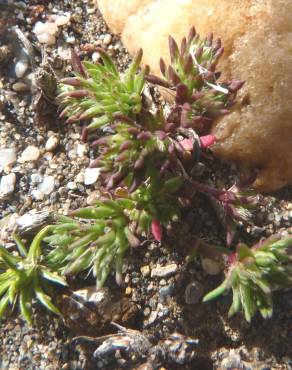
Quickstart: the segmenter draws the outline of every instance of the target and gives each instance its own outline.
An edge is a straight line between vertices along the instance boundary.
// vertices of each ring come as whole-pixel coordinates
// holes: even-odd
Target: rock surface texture
[[[123,42],[132,55],[141,46],[144,51],[144,63],[150,65],[153,72],[158,73],[158,61],[162,55],[166,60],[168,56],[167,38],[170,33],[179,42],[193,24],[203,37],[212,31],[216,37],[221,37],[225,50],[220,67],[225,79],[233,78],[247,81],[238,97],[238,103],[231,113],[219,121],[213,129],[218,139],[213,148],[216,155],[226,160],[237,163],[245,173],[256,172],[255,187],[262,191],[272,191],[292,183],[292,29],[292,2],[288,0],[173,0],[120,0],[114,1],[96,0],[102,14],[113,31],[121,34]]]

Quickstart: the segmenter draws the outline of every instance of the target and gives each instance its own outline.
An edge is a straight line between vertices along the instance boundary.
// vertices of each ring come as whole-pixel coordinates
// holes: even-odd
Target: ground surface
[[[125,270],[125,286],[121,288],[116,287],[113,279],[107,283],[112,288],[109,307],[116,301],[112,314],[106,306],[99,314],[91,331],[86,320],[77,322],[66,320],[67,327],[59,320],[37,309],[35,326],[30,327],[14,314],[0,324],[0,369],[102,369],[137,368],[148,359],[134,361],[130,354],[126,363],[116,354],[117,359],[93,359],[92,354],[94,346],[77,344],[71,338],[80,334],[100,335],[117,331],[108,324],[109,320],[118,321],[124,326],[139,330],[150,338],[153,345],[175,332],[198,340],[190,363],[186,365],[188,353],[182,355],[182,366],[176,356],[171,357],[171,350],[157,366],[168,369],[292,369],[292,294],[288,292],[275,294],[275,313],[273,319],[266,321],[257,316],[249,326],[240,315],[232,319],[227,318],[229,297],[209,304],[199,303],[202,295],[220,282],[220,275],[212,276],[207,268],[202,268],[200,261],[185,262],[191,248],[185,242],[188,234],[193,234],[218,243],[224,243],[224,233],[213,209],[207,199],[198,197],[191,210],[185,215],[188,226],[176,230],[180,241],[176,245],[170,237],[162,246],[152,243],[146,244],[130,255]],[[1,229],[1,239],[9,241],[9,229],[17,218],[32,210],[66,213],[70,210],[91,203],[99,183],[87,184],[89,175],[84,172],[94,154],[90,148],[80,140],[81,126],[65,126],[56,119],[56,108],[53,104],[46,109],[36,104],[38,89],[34,87],[32,81],[41,60],[41,48],[32,30],[38,20],[47,20],[54,15],[70,14],[70,23],[59,27],[55,44],[46,48],[47,55],[57,74],[63,75],[70,69],[69,48],[73,46],[79,48],[82,57],[96,60],[95,47],[102,46],[110,52],[122,70],[126,67],[129,57],[118,39],[110,34],[97,10],[85,1],[45,1],[9,2],[1,0],[0,8],[0,149],[10,149],[10,154],[16,156],[12,163],[2,167],[0,177],[12,174],[9,191],[0,201]],[[260,208],[255,216],[256,226],[240,231],[239,238],[250,243],[277,231],[286,232],[291,229],[292,211],[292,193],[290,188],[268,199],[267,205]],[[214,162],[215,174],[212,179],[219,185],[231,182],[234,170]],[[16,24],[35,47],[35,67],[26,55],[25,47],[12,30]],[[63,300],[65,313],[67,306]],[[36,109],[40,110],[37,118]]]

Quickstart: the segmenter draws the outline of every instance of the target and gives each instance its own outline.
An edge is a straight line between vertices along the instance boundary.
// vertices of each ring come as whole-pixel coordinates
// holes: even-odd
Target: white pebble
[[[41,44],[54,45],[56,41],[56,39],[54,35],[46,34],[39,34],[41,35],[37,35],[38,40]]]
[[[61,59],[68,60],[72,59],[71,58],[71,48],[67,45],[68,46],[64,45],[61,45],[63,46],[59,46],[57,50],[58,54],[59,55]]]
[[[6,148],[8,149],[1,149],[0,152],[0,167],[4,167],[13,164],[16,160],[16,154],[14,149]]]
[[[24,162],[34,161],[38,159],[40,156],[40,152],[38,148],[34,146],[28,146],[22,153],[21,157],[19,158],[19,162],[23,163]]]
[[[92,55],[92,60],[95,64],[96,63],[100,60],[100,54],[98,52],[94,52]]]
[[[55,24],[58,26],[68,25],[67,24],[69,23],[70,19],[70,14],[65,15],[57,16],[55,20]]]
[[[215,275],[219,274],[221,270],[220,267],[219,263],[211,259],[207,258],[203,258],[201,262],[203,270],[208,274],[211,275]]]
[[[37,36],[43,34],[56,35],[57,31],[58,33],[58,29],[57,25],[53,22],[44,22],[46,23],[41,22],[37,22],[35,26],[33,31]]]
[[[36,35],[43,34],[41,33],[46,33],[46,24],[40,21],[38,21],[35,25],[33,31]]]
[[[28,63],[26,61],[20,60],[16,62],[15,67],[15,73],[17,78],[22,78],[27,70],[28,68]]]
[[[36,173],[35,173],[31,175],[31,181],[33,184],[37,184],[42,182],[43,178],[40,174]]]
[[[84,174],[85,173],[81,172],[77,174],[76,179],[75,179],[77,183],[83,183],[84,181],[84,177],[85,179]]]
[[[36,200],[43,200],[44,198],[44,193],[43,193],[40,191],[36,189],[34,189],[31,193],[32,197]]]
[[[2,177],[0,185],[0,197],[3,197],[9,194],[13,193],[13,192],[15,188],[16,181],[16,177],[15,173],[11,173],[7,175]]]
[[[46,23],[41,22],[37,22],[35,26],[33,31],[36,35],[39,42],[45,44],[50,45],[54,45],[56,41],[55,35],[57,34],[58,30],[58,29],[57,25],[53,22],[44,22]]]
[[[52,151],[58,146],[59,142],[59,138],[55,135],[51,136],[50,136],[45,145],[46,152],[47,151],[49,152]]]
[[[178,269],[178,266],[175,264],[172,264],[164,266],[158,265],[157,264],[156,268],[153,268],[151,272],[151,277],[167,277],[172,275],[176,273]]]
[[[111,43],[112,37],[110,34],[106,34],[104,37],[103,42],[105,45],[109,45]]]
[[[76,40],[74,36],[69,36],[66,38],[66,42],[72,44],[74,44]]]
[[[77,187],[76,183],[72,181],[71,181],[67,183],[67,188],[71,190],[75,190]]]
[[[19,81],[20,82],[17,82],[12,85],[12,89],[17,92],[23,92],[28,90],[28,86],[24,83]]]
[[[84,183],[85,185],[89,185],[94,184],[97,180],[100,174],[100,168],[88,168],[85,170]]]
[[[87,149],[86,145],[78,144],[77,147],[77,155],[80,157],[86,156],[85,155],[87,151]]]
[[[87,9],[87,14],[90,14],[88,15],[93,14],[94,14],[96,10],[94,7],[89,8],[91,7],[87,7],[86,11]]]
[[[52,176],[45,176],[42,183],[38,185],[38,190],[43,193],[47,195],[48,195],[54,190],[55,182],[54,177]]]

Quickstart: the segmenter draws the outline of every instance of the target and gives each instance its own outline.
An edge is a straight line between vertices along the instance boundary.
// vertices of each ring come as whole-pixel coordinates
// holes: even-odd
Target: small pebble
[[[28,68],[28,63],[26,61],[20,60],[16,62],[15,67],[15,74],[17,78],[22,78],[26,72]]]
[[[72,181],[71,181],[67,183],[67,188],[71,190],[75,190],[77,187],[76,183]]]
[[[37,160],[40,156],[40,152],[38,148],[34,146],[28,146],[22,153],[20,159],[19,157],[19,162],[23,163],[24,162],[28,162]]]
[[[12,164],[16,161],[16,156],[15,149],[11,148],[6,148],[8,149],[1,149],[0,152],[0,167],[2,167],[3,168]]]
[[[23,82],[17,82],[12,85],[12,89],[16,92],[24,92],[28,90],[28,86]]]
[[[196,304],[200,302],[203,294],[204,292],[202,285],[196,282],[192,282],[188,284],[185,290],[185,298],[186,304]]]
[[[36,189],[34,189],[31,193],[32,197],[36,200],[43,200],[44,198],[44,193]]]
[[[76,40],[74,36],[69,36],[66,38],[66,42],[70,44],[74,44]]]
[[[175,264],[169,264],[171,265],[163,266],[157,265],[157,267],[151,270],[151,277],[167,277],[172,275],[176,273],[178,269],[178,266]]]
[[[92,60],[95,64],[96,63],[100,60],[100,54],[98,52],[94,52],[92,55]]]
[[[127,287],[125,291],[125,292],[126,295],[130,295],[132,292],[132,288],[131,287]]]
[[[0,188],[0,197],[3,197],[12,193],[15,189],[16,180],[16,176],[15,173],[11,173],[7,175],[2,177],[1,179]]]
[[[98,168],[87,168],[86,170],[85,168],[84,180],[84,184],[86,185],[90,185],[95,183],[99,177],[100,173],[100,169]]]
[[[208,274],[211,275],[215,275],[219,274],[221,270],[220,267],[219,263],[211,259],[207,258],[203,258],[201,262],[203,270]]]
[[[86,145],[80,144],[78,144],[77,147],[77,155],[80,157],[86,156],[85,155],[87,151],[87,149]]]
[[[59,142],[59,138],[57,136],[53,135],[54,136],[50,136],[45,145],[46,152],[47,151],[52,151],[58,146]]]
[[[70,14],[66,14],[68,15],[62,15],[58,16],[55,20],[55,24],[58,26],[62,26],[67,25],[70,21]]]
[[[54,190],[55,182],[54,177],[52,176],[45,176],[42,183],[38,185],[38,190],[43,193],[47,195],[48,195]]]
[[[158,314],[158,311],[152,311],[149,317],[148,321],[148,325],[150,325],[155,322],[156,319]]]
[[[142,266],[140,269],[141,272],[144,277],[145,277],[149,276],[150,272],[150,268],[149,265],[145,265],[147,266]]]
[[[37,184],[42,182],[43,178],[39,173],[35,173],[30,176],[31,177],[31,181],[33,184]]]
[[[112,37],[110,34],[106,34],[104,37],[103,42],[105,45],[109,45],[111,43]]]

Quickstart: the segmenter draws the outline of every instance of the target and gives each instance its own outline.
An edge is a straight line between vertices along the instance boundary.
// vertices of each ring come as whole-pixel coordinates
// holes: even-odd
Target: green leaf
[[[13,234],[13,238],[16,244],[20,254],[22,257],[26,257],[27,256],[27,252],[26,248],[24,244],[21,240],[19,236],[17,234]]]
[[[249,286],[243,285],[241,284],[239,287],[240,295],[246,321],[251,322],[251,318],[252,318],[254,314],[256,309],[254,300],[253,295]]]
[[[0,318],[2,318],[7,307],[9,303],[9,294],[7,291],[6,293],[2,298],[0,302]]]
[[[36,285],[34,289],[35,289],[36,298],[41,302],[43,306],[47,308],[47,310],[48,310],[56,314],[57,315],[62,316],[61,313],[55,305],[51,302],[51,298],[46,294],[43,291],[40,287]]]
[[[6,250],[3,246],[0,246],[0,258],[2,258],[3,262],[10,268],[15,271],[19,271],[17,269],[17,262],[18,264],[21,260],[21,258],[13,255]]]
[[[27,256],[30,261],[35,262],[36,262],[40,254],[40,245],[44,238],[47,234],[49,231],[53,230],[53,226],[51,225],[49,225],[40,230],[40,231],[34,238],[30,246],[29,251]]]
[[[31,297],[28,292],[29,291],[24,290],[20,292],[19,297],[19,301],[20,311],[25,320],[30,324],[32,324],[32,320],[31,301]]]
[[[233,288],[233,301],[228,313],[229,318],[230,317],[232,316],[240,310],[241,306],[240,294],[238,289],[237,288]]]
[[[53,273],[47,270],[48,269],[41,268],[40,272],[41,272],[42,277],[46,279],[47,280],[51,281],[51,282],[59,284],[63,286],[68,286],[68,285],[64,278],[63,278],[59,275],[57,273]]]
[[[207,302],[216,298],[223,294],[226,290],[228,285],[227,283],[227,279],[223,281],[223,283],[213,290],[203,297],[203,302]]]

